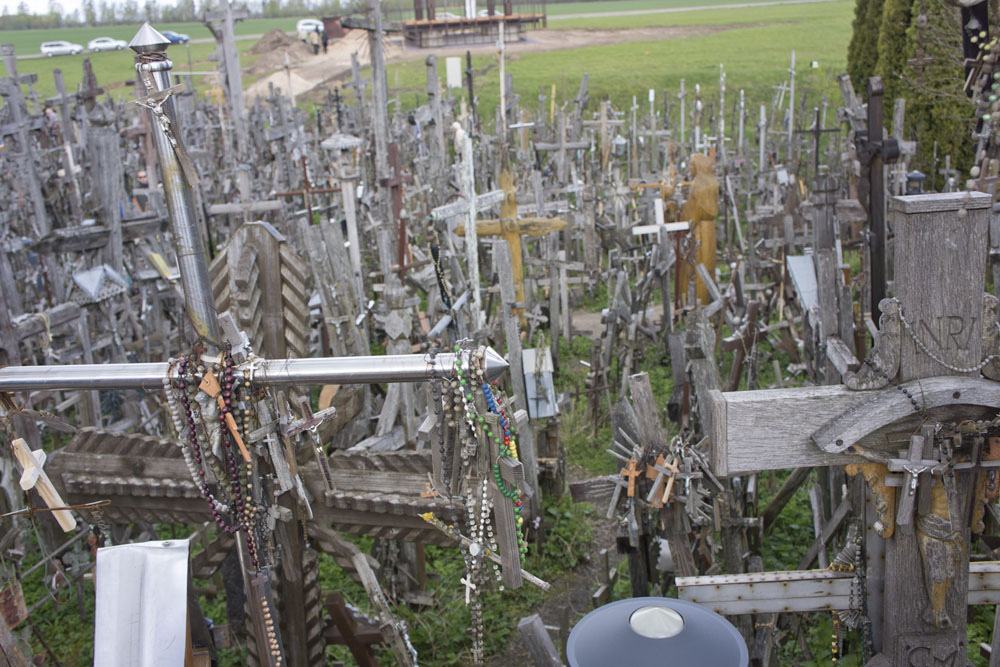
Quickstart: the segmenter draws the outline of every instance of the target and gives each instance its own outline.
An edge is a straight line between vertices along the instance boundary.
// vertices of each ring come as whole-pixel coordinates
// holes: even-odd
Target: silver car
[[[106,51],[111,50],[122,50],[127,47],[127,43],[123,40],[114,39],[109,37],[99,37],[87,43],[87,49],[92,52]]]
[[[82,53],[84,49],[82,45],[63,41],[53,41],[40,44],[40,52],[47,57],[52,57],[58,55],[74,55]]]

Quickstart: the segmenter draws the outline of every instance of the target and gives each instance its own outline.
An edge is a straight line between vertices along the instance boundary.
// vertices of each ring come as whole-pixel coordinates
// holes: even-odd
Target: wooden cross
[[[397,250],[397,262],[401,280],[407,267],[408,259],[408,244],[406,223],[402,215],[403,203],[403,184],[413,184],[413,175],[403,173],[403,168],[398,143],[392,141],[388,146],[388,161],[393,173],[391,178],[383,179],[380,185],[391,189],[392,212],[396,225],[397,238],[396,242]]]
[[[313,188],[308,174],[307,161],[306,157],[302,156],[300,160],[302,171],[302,187],[298,190],[274,193],[274,197],[286,198],[296,196],[302,196],[306,207],[308,219],[311,225],[313,222],[313,208],[312,195],[335,193],[340,191],[340,186],[321,188]]]
[[[511,263],[516,291],[516,298],[519,308],[523,308],[525,303],[523,258],[521,236],[540,237],[566,228],[568,223],[560,218],[529,217],[517,219],[516,214],[517,207],[516,192],[510,173],[505,169],[500,175],[499,182],[504,192],[504,200],[501,206],[501,219],[479,219],[476,224],[476,236],[499,236],[509,245]],[[457,235],[464,236],[466,231],[460,226],[455,229]]]
[[[285,98],[276,94],[272,83],[271,94],[268,100],[277,110],[277,123],[270,125],[265,132],[265,137],[268,142],[281,140],[281,147],[280,156],[285,183],[292,185],[293,164],[291,159],[294,146],[290,143],[298,137],[298,127],[293,117],[289,118],[286,113]]]
[[[460,581],[465,587],[465,604],[468,605],[470,604],[472,590],[476,589],[478,587],[472,582],[471,578],[461,577]]]
[[[951,157],[949,153],[945,157],[945,168],[938,171],[939,174],[945,177],[944,186],[946,192],[951,192],[954,188],[960,172],[951,167]]]
[[[884,595],[869,587],[867,603],[874,642],[883,664],[909,664],[918,655],[928,655],[945,664],[966,651],[966,603],[997,603],[997,594],[982,594],[979,582],[970,582],[968,562],[969,514],[953,509],[975,500],[976,477],[984,467],[976,457],[950,465],[950,451],[938,462],[926,449],[928,431],[910,441],[910,450],[899,460],[884,450],[899,432],[913,433],[913,423],[973,419],[995,414],[1000,395],[1000,383],[963,372],[996,351],[996,302],[983,299],[989,194],[944,193],[893,198],[890,205],[895,241],[895,287],[898,310],[883,302],[882,331],[873,357],[888,378],[865,367],[849,380],[852,386],[886,387],[854,392],[844,385],[729,393],[709,391],[704,413],[711,444],[711,468],[716,475],[734,475],[770,469],[860,462],[884,471],[872,474],[871,495],[896,492],[883,490],[885,477],[893,467],[907,475],[900,492],[907,495],[917,475],[943,473],[930,491],[935,500],[913,522],[914,530],[879,531],[893,536],[883,542],[876,534],[875,514],[869,513],[865,548],[869,581],[884,581]],[[781,603],[788,609],[842,608],[845,601],[828,598],[808,601],[786,593]],[[766,573],[783,581],[819,580],[807,573]],[[949,525],[956,538],[944,541],[930,526]],[[982,372],[1000,379],[1000,369],[988,364]],[[901,385],[918,407],[900,390],[887,384],[889,378]],[[894,526],[897,516],[879,516],[878,520]],[[733,582],[735,588],[750,581],[750,575]],[[955,453],[956,459],[969,457],[968,448]],[[913,498],[903,494],[902,503],[913,507]],[[937,439],[943,451],[951,448],[946,441]],[[918,495],[925,486],[915,482]],[[974,598],[965,594],[976,588]],[[725,592],[727,598],[739,589]]]
[[[20,86],[24,82],[30,82],[37,79],[37,74],[18,76],[13,45],[2,44],[0,50],[10,81],[0,83],[0,93],[5,99],[4,106],[10,110],[11,125],[0,128],[0,134],[17,136],[19,152],[14,155],[19,165],[18,171],[23,179],[31,202],[34,225],[39,237],[46,235],[51,230],[51,224],[46,213],[44,201],[34,165],[34,152],[33,143],[29,137],[29,130],[41,128],[42,117],[24,117],[22,106],[24,99]]]
[[[609,137],[609,127],[620,127],[625,125],[625,121],[620,119],[612,120],[609,119],[613,113],[610,109],[610,102],[605,100],[601,103],[599,120],[593,121],[585,121],[581,124],[585,127],[599,127],[601,152],[601,165],[602,171],[606,168],[611,153],[612,143]]]
[[[839,134],[840,128],[823,129],[821,124],[820,107],[814,105],[814,123],[812,128],[807,130],[796,130],[795,134],[805,134],[812,135],[813,139],[814,177],[818,177],[819,173],[820,155],[820,149],[822,137],[825,133]]]
[[[43,469],[46,458],[46,453],[42,449],[31,451],[23,439],[17,438],[10,442],[15,456],[22,469],[22,475],[20,479],[20,486],[22,490],[27,491],[34,488],[49,508],[62,508],[66,505]],[[51,513],[65,532],[70,532],[76,529],[77,522],[70,511],[65,509],[54,509]]]
[[[911,435],[908,450],[900,452],[900,458],[889,460],[887,466],[890,471],[904,473],[897,504],[896,525],[901,526],[912,526],[912,516],[918,489],[918,481],[924,484],[919,488],[923,496],[929,497],[926,486],[928,473],[939,474],[945,471],[946,466],[936,459],[930,458],[933,447],[933,432],[922,435]],[[886,486],[896,486],[888,480]]]
[[[567,158],[567,150],[571,150],[586,149],[590,147],[590,141],[579,141],[571,142],[567,141],[567,131],[565,114],[561,114],[559,124],[559,139],[558,143],[539,142],[535,143],[536,150],[548,151],[553,150],[557,151],[556,163],[557,165],[557,177],[560,183],[565,183],[567,179],[569,168],[569,161]]]
[[[672,458],[667,464],[665,455],[661,453],[657,458],[655,464],[646,466],[646,477],[656,480],[647,495],[646,500],[655,508],[661,507],[668,502],[679,469],[676,460]]]
[[[633,498],[635,495],[635,491],[636,479],[642,474],[638,467],[638,461],[634,459],[631,459],[626,466],[622,469],[620,473],[622,477],[627,479],[627,494],[629,498]]]

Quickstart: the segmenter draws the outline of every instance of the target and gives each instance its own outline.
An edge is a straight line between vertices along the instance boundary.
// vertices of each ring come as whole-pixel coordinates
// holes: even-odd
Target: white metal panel
[[[461,57],[446,57],[446,83],[448,88],[462,88],[462,68]]]
[[[187,595],[189,540],[169,540],[107,547],[98,550],[96,561],[96,598],[94,664],[103,667],[174,667],[184,664],[187,621]]]

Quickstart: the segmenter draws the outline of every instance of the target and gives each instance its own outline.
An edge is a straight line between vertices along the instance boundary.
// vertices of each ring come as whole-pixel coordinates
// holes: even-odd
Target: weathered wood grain
[[[840,385],[831,386],[761,390],[725,393],[717,391],[707,392],[708,404],[702,406],[709,425],[705,428],[711,437],[711,466],[714,474],[724,476],[766,470],[863,462],[862,458],[846,453],[851,443],[878,448],[887,445],[885,437],[887,430],[901,430],[903,425],[892,425],[913,415],[913,406],[899,390],[891,387],[877,392],[851,391]],[[932,416],[943,416],[958,409],[971,418],[980,416],[1000,401],[1000,384],[968,378],[943,377],[923,380],[905,385]],[[830,445],[831,451],[822,451],[813,441]],[[864,426],[857,422],[866,419]]]

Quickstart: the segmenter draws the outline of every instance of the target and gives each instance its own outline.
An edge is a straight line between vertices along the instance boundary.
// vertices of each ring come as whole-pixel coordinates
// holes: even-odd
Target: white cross
[[[462,577],[459,581],[466,586],[465,595],[465,604],[468,605],[470,604],[470,600],[471,590],[476,589],[476,585],[471,581],[471,576],[469,579]]]

